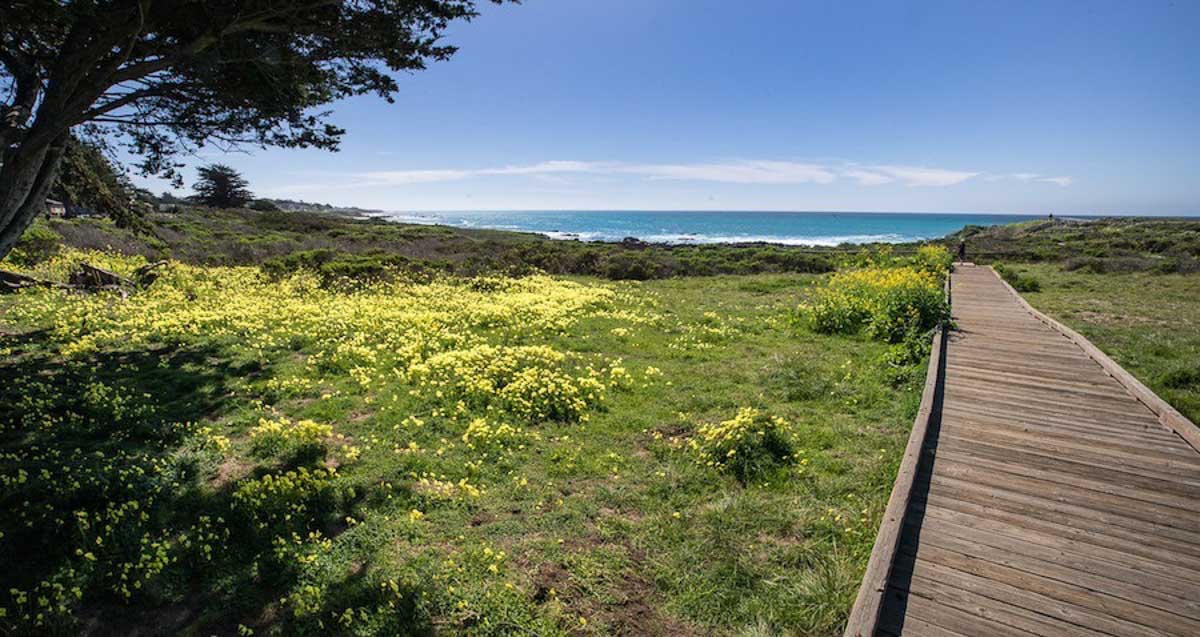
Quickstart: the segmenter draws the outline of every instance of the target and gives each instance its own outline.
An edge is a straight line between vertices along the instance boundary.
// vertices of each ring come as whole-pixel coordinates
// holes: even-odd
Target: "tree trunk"
[[[70,133],[64,131],[47,146],[41,148],[27,149],[22,148],[11,154],[0,168],[0,260],[7,256],[23,233],[45,206],[45,201],[55,180],[65,148]]]

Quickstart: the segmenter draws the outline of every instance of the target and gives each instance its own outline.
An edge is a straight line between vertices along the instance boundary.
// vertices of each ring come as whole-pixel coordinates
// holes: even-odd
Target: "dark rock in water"
[[[620,245],[627,248],[642,249],[649,247],[649,244],[635,237],[626,237],[621,240]]]

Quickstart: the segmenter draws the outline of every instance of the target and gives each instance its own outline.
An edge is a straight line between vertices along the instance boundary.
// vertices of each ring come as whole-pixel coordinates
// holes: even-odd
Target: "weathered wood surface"
[[[875,621],[863,621],[863,612],[856,607],[847,635],[1200,635],[1200,454],[1190,443],[1200,431],[1132,378],[1080,336],[1029,307],[988,268],[963,265],[953,275],[955,329],[948,333],[938,396],[929,430],[921,436],[922,450]]]

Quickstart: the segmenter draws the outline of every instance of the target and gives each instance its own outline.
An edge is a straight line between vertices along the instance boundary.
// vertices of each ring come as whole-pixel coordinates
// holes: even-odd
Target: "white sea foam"
[[[439,224],[463,228],[486,228],[536,233],[558,240],[618,242],[630,236],[646,242],[681,245],[759,243],[800,246],[830,247],[844,244],[895,243],[924,240],[945,234],[946,230],[940,228],[925,233],[915,228],[905,232],[891,232],[887,231],[837,234],[822,234],[819,228],[800,229],[794,234],[783,232],[776,234],[732,234],[727,227],[720,231],[683,232],[683,228],[674,228],[665,223],[652,230],[632,224],[611,224],[604,220],[591,220],[595,225],[588,229],[570,230],[571,226],[583,224],[568,222],[558,229],[544,220],[536,222],[506,218],[506,213],[477,214],[458,212],[389,211],[372,215],[403,223],[424,224]]]
[[[893,233],[826,236],[789,236],[767,235],[725,235],[679,234],[666,233],[638,237],[643,241],[655,243],[684,244],[705,244],[766,243],[801,246],[835,246],[843,244],[858,244],[879,242],[884,243],[896,243],[917,240],[921,237],[901,235]]]

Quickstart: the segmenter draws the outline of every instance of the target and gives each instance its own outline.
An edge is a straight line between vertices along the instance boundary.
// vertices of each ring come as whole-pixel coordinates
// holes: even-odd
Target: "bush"
[[[299,468],[279,475],[267,474],[258,479],[242,481],[234,493],[232,500],[233,507],[252,531],[268,537],[294,532],[306,533],[320,526],[326,521],[322,519],[335,510],[336,498],[332,469],[314,469]]]
[[[945,246],[938,244],[927,244],[919,247],[914,256],[910,258],[910,264],[916,269],[930,273],[940,278],[949,272],[955,258]]]
[[[1012,269],[1001,264],[995,264],[994,268],[998,274],[1016,290],[1023,293],[1036,292],[1041,291],[1041,285],[1040,280],[1030,275],[1025,274],[1020,271]]]
[[[723,421],[718,424],[702,424],[690,444],[700,463],[731,473],[744,482],[790,461],[793,452],[790,438],[790,426],[782,418],[765,415],[753,408],[741,408],[733,419]]]
[[[345,253],[330,248],[296,252],[266,260],[261,267],[268,276],[279,278],[301,270],[313,271],[321,278],[322,284],[327,286],[340,282],[362,282],[392,278],[398,276],[424,278],[449,269],[445,263],[410,258],[400,255],[375,252],[364,254]]]
[[[281,210],[273,201],[266,199],[257,199],[250,203],[248,207],[254,210],[264,212],[277,212]]]
[[[1083,256],[1068,259],[1063,263],[1062,268],[1068,271],[1083,271],[1096,274],[1141,272],[1156,268],[1156,262],[1148,258],[1133,256],[1103,257],[1093,256]]]
[[[915,380],[919,377],[919,364],[925,361],[931,351],[932,341],[923,334],[911,334],[899,342],[891,345],[883,355],[884,371],[884,376],[891,385],[898,387]]]
[[[871,337],[891,343],[897,343],[909,336],[929,331],[950,314],[940,282],[936,276],[926,271],[906,266],[894,268],[867,268],[834,274],[825,285],[814,289],[813,295],[801,311],[815,331],[823,333],[854,333],[865,329]]]
[[[324,456],[324,440],[334,435],[332,426],[319,424],[311,420],[302,420],[294,422],[286,418],[269,419],[263,418],[249,432],[254,453],[261,456],[269,456],[287,452],[310,452],[314,455]]]
[[[40,221],[36,221],[20,238],[8,257],[15,264],[27,267],[35,265],[55,255],[60,249],[61,236]]]
[[[646,280],[657,277],[659,265],[649,256],[643,252],[620,251],[609,255],[600,263],[599,267],[601,275],[607,278],[617,280]]]
[[[575,422],[586,419],[587,409],[601,403],[606,386],[592,374],[572,376],[565,368],[567,356],[547,346],[523,346],[501,347],[483,345],[472,348],[439,353],[409,367],[405,378],[413,383],[434,388],[438,395],[483,408],[502,408],[513,416],[532,423],[547,420]]]

